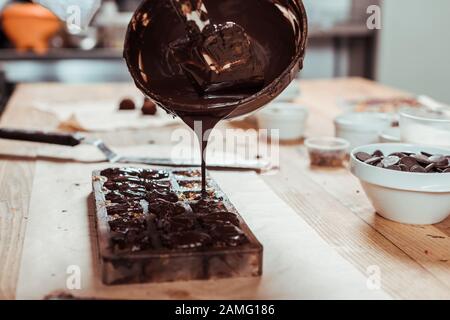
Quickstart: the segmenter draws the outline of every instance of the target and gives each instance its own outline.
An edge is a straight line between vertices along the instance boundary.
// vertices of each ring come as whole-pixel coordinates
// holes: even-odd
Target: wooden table
[[[398,299],[429,298],[450,298],[450,219],[434,226],[408,226],[388,221],[376,215],[356,180],[346,169],[330,170],[311,170],[302,144],[289,144],[280,146],[280,162],[281,168],[276,175],[261,176],[275,193],[288,204],[332,247],[363,274],[370,273],[371,267],[376,266],[381,270],[383,290]],[[2,140],[0,147],[0,299],[11,299],[15,297],[24,236],[27,227],[28,207],[32,191],[36,161],[35,157],[42,145]],[[132,84],[65,85],[58,84],[32,84],[18,86],[0,122],[0,126],[49,129],[54,129],[58,122],[53,116],[29,108],[34,99],[46,99],[50,101],[72,101],[80,96],[94,98],[107,95],[124,96],[130,89]],[[311,114],[306,135],[334,135],[333,118],[342,111],[338,105],[339,99],[364,96],[390,97],[405,93],[362,79],[354,78],[333,80],[303,81],[301,85],[302,95],[298,100],[310,108]],[[127,131],[96,134],[115,147],[132,143],[143,144],[151,140],[163,144],[169,143],[168,128],[154,132]]]

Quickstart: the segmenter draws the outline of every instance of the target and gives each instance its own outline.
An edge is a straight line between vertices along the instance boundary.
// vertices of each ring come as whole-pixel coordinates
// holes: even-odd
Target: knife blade
[[[200,167],[200,162],[195,162],[191,160],[171,158],[132,157],[119,155],[115,152],[100,139],[93,139],[85,137],[78,133],[73,134],[50,132],[34,130],[29,130],[5,128],[0,128],[0,138],[12,140],[24,141],[69,146],[73,147],[82,144],[86,144],[94,146],[101,152],[110,163],[135,164],[155,165],[159,166],[178,167]],[[212,170],[250,170],[263,171],[271,169],[270,162],[262,159],[252,160],[243,160],[216,162],[209,162],[207,167]]]

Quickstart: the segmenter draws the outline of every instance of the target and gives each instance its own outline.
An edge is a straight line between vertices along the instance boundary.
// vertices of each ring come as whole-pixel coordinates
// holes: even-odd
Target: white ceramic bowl
[[[382,131],[383,131],[391,126],[391,118],[387,114],[367,112],[351,112],[338,116],[335,120],[336,137],[344,139],[350,142],[351,149],[359,146],[371,144],[379,142],[379,137]]]
[[[278,102],[273,102],[256,114],[258,121],[259,128],[269,130],[268,134],[270,135],[270,130],[279,130],[279,136],[280,140],[294,140],[302,138],[304,134],[309,113],[306,107],[294,103]]]
[[[294,100],[300,96],[300,85],[298,80],[293,80],[291,84],[277,97],[275,101],[278,102],[289,102]]]
[[[403,142],[418,144],[436,146],[447,148],[450,148],[450,118],[445,115],[441,115],[425,110],[427,109],[409,108],[403,108],[400,112],[400,119],[401,137]]]
[[[390,127],[382,132],[379,137],[380,142],[383,143],[398,143],[402,142],[401,137],[400,128],[398,127]]]
[[[438,173],[414,173],[389,170],[366,164],[356,159],[355,154],[359,152],[365,152],[370,154],[379,149],[386,155],[396,152],[412,152],[417,153],[422,151],[434,154],[450,155],[450,149],[445,149],[406,144],[393,144],[377,144],[358,147],[352,151],[350,163],[351,172],[359,178],[365,192],[378,214],[388,219],[402,223],[418,225],[435,224],[440,222],[450,216],[450,174]]]

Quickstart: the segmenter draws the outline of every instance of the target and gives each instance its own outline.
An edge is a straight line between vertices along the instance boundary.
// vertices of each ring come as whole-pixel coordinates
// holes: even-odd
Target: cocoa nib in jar
[[[405,172],[418,173],[450,173],[450,155],[442,155],[438,154],[434,155],[423,151],[418,153],[413,153],[404,151],[402,152],[395,152],[385,157],[380,151],[376,151],[371,154],[364,152],[355,153],[354,156],[357,160],[365,163],[366,164],[385,169]]]
[[[309,153],[310,160],[311,166],[326,167],[342,167],[347,159],[348,151],[350,144],[349,142],[343,139],[332,137],[321,137],[319,138],[310,138],[305,141],[305,145]],[[359,154],[359,158],[366,160],[370,158],[369,155],[363,154]]]
[[[344,164],[345,158],[345,154],[344,154],[340,151],[310,151],[309,156],[310,154],[310,162],[312,166],[327,167],[342,167]]]

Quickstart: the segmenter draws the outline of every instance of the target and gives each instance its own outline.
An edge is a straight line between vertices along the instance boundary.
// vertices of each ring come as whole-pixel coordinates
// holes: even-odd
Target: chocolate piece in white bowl
[[[434,173],[427,173],[425,163],[413,166],[408,172],[395,170],[377,165],[376,166],[360,161],[361,153],[372,154],[378,149],[386,155],[390,155],[402,153],[408,156],[420,154],[427,160],[434,154],[448,154],[450,150],[430,147],[406,144],[375,144],[360,147],[353,150],[351,154],[350,165],[351,172],[359,179],[366,194],[378,214],[390,220],[407,224],[420,225],[435,224],[441,222],[450,216],[450,176],[443,171]],[[404,163],[398,166],[406,166]]]

